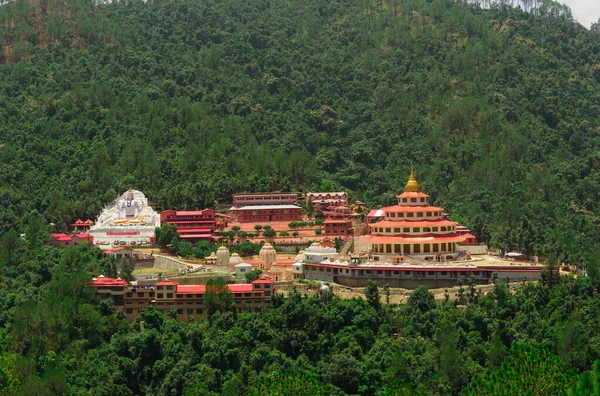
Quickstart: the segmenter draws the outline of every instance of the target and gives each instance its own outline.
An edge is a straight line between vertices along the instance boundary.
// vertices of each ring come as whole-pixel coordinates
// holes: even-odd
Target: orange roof
[[[452,226],[458,224],[458,223],[446,220],[421,220],[409,221],[405,220],[399,221],[387,220],[376,222],[368,225],[371,227],[415,227],[448,226]]]
[[[404,243],[408,244],[413,243],[438,243],[459,242],[463,242],[466,238],[463,236],[459,236],[455,234],[445,235],[426,234],[424,235],[410,236],[406,235],[400,236],[387,236],[371,235],[364,238],[364,242],[378,244],[391,243],[400,244]]]
[[[468,233],[466,234],[460,235],[466,239],[476,239],[476,236],[472,234]]]
[[[397,198],[427,198],[430,196],[420,191],[418,192],[411,192],[407,191],[397,196]]]
[[[167,278],[165,278],[165,279],[155,284],[154,286],[175,286],[179,285],[179,283],[174,281],[172,281]]]
[[[206,285],[178,285],[175,294],[206,294]],[[228,284],[227,286],[232,293],[242,293],[253,292],[252,285],[250,284]],[[256,292],[260,292],[260,290],[256,290]]]
[[[270,279],[265,275],[262,275],[259,279],[252,282],[252,284],[270,284],[274,283],[274,281]]]
[[[101,275],[97,278],[92,279],[92,286],[99,287],[103,287],[126,286],[128,282],[120,278],[115,279]]]
[[[380,209],[387,213],[390,212],[424,212],[443,211],[443,208],[439,207],[429,206],[403,206],[395,205],[393,206],[385,207]]]

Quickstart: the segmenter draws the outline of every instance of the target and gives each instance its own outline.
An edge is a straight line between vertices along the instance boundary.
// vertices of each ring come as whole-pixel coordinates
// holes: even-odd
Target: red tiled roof
[[[476,236],[473,235],[469,233],[465,234],[464,234],[461,236],[467,239],[476,239]]]
[[[212,231],[209,229],[211,228],[182,228],[177,230],[177,232],[181,234],[183,232],[187,233],[189,232],[200,233],[204,233]]]
[[[55,238],[64,237],[68,237],[68,235],[63,233],[54,233],[56,234],[51,234],[50,233],[51,237]]]
[[[178,285],[175,294],[206,294],[206,285]],[[252,285],[250,284],[230,284],[226,286],[228,287],[232,293],[240,293],[253,292]],[[257,293],[261,290],[256,290]]]
[[[154,286],[175,286],[179,285],[179,283],[174,281],[172,281],[167,278],[165,278],[165,279],[155,284]]]
[[[367,217],[381,217],[385,216],[385,214],[382,210],[378,209],[374,209],[368,212]]]
[[[63,237],[54,238],[58,241],[72,241],[72,238],[67,236]]]
[[[405,220],[399,221],[388,220],[384,220],[373,224],[369,224],[370,227],[419,227],[446,226],[450,226],[458,224],[458,223],[446,220],[423,220],[409,221]]]
[[[274,282],[273,280],[269,279],[266,275],[262,275],[259,279],[252,282],[252,284],[273,284]]]
[[[421,192],[403,192],[403,193],[397,196],[397,198],[426,198],[430,196],[426,194]]]
[[[179,237],[183,239],[204,238],[211,238],[213,237],[212,234],[183,234],[179,236]],[[218,237],[214,237],[215,239]]]
[[[443,208],[439,207],[431,206],[403,206],[396,205],[392,206],[386,207],[380,209],[386,212],[424,212],[443,211]]]
[[[118,247],[111,249],[104,252],[105,254],[109,255],[118,251],[126,250],[125,249],[125,247]]]
[[[93,236],[91,234],[87,234],[82,233],[74,235],[74,236],[79,238],[80,239],[93,239]]]
[[[209,224],[215,223],[215,219],[209,219],[189,220],[185,220],[169,219],[165,221],[169,223],[169,224],[173,224],[177,225],[182,224],[196,224],[211,223]]]
[[[120,278],[115,279],[101,275],[97,278],[92,279],[92,286],[98,287],[119,286],[126,286],[128,282]]]
[[[452,235],[444,235],[424,234],[426,235],[407,236],[409,235],[397,236],[387,236],[371,235],[364,238],[364,242],[371,243],[394,243],[398,244],[407,243],[434,243],[457,242],[462,242],[466,239],[464,236]]]

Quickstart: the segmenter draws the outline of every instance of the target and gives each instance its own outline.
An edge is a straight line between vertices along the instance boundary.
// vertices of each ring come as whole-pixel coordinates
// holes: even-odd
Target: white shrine
[[[148,204],[148,200],[141,191],[130,189],[104,208],[93,226],[90,228],[89,233],[93,235],[95,242],[102,244],[107,241],[109,246],[124,245],[129,245],[149,243],[151,238],[154,234],[155,228],[160,226],[160,215],[151,208]]]

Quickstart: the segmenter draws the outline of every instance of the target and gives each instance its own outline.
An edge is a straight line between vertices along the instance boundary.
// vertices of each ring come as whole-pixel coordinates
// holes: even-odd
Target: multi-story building
[[[381,208],[384,215],[382,220],[370,225],[372,235],[365,238],[365,242],[369,243],[369,252],[375,260],[387,260],[394,256],[402,255],[414,257],[426,261],[440,261],[453,260],[455,256],[457,243],[463,242],[466,238],[455,231],[458,223],[447,220],[443,212],[443,208],[429,205],[428,200],[429,196],[422,192],[412,170],[404,192],[397,196],[398,201],[397,205]]]
[[[247,206],[285,205],[298,205],[298,195],[295,193],[255,193],[233,194],[233,208],[241,208]]]
[[[254,194],[233,194],[233,205],[230,209],[230,213],[238,222],[263,222],[280,221],[284,222],[298,221],[302,221],[302,214],[300,206],[298,206],[298,196],[294,193],[258,193]]]
[[[54,246],[63,247],[63,248],[78,245],[79,243],[86,242],[90,244],[93,244],[94,239],[92,235],[88,234],[78,234],[70,235],[62,233],[57,233],[51,234],[47,244]]]
[[[206,285],[181,285],[177,282],[165,279],[149,287],[137,287],[129,285],[126,281],[119,278],[115,279],[102,276],[93,279],[91,284],[101,298],[112,298],[116,309],[122,309],[128,321],[134,320],[145,306],[152,305],[166,316],[172,308],[176,309],[178,314],[177,319],[183,321],[188,321],[193,317],[196,321],[207,314],[203,296],[206,294]],[[274,281],[263,275],[260,279],[254,281],[250,284],[231,284],[227,285],[238,308],[250,312],[257,312],[271,305],[271,295],[275,292]]]
[[[454,263],[399,263],[376,261],[369,261],[365,256],[356,256],[346,260],[325,260],[321,262],[314,262],[306,261],[302,263],[302,277],[305,279],[331,282],[352,287],[363,287],[367,285],[369,280],[376,280],[380,286],[387,284],[392,287],[399,287],[412,289],[422,285],[432,288],[452,287],[461,282],[465,286],[472,278],[476,284],[488,284],[492,282],[495,274],[498,279],[513,282],[518,282],[524,279],[531,280],[538,280],[543,269],[542,265],[523,264],[517,265],[497,262],[486,264],[479,264],[470,262]]]
[[[177,231],[181,239],[192,240],[207,240],[211,241],[215,239],[216,222],[215,217],[215,211],[211,209],[194,211],[182,211],[168,210],[161,212],[160,217],[161,223],[165,223],[172,224],[177,226]]]
[[[348,194],[345,192],[310,192],[306,194],[305,200],[306,200],[307,205],[310,200],[311,201],[316,212],[324,212],[331,209],[332,207],[343,206],[348,206]]]

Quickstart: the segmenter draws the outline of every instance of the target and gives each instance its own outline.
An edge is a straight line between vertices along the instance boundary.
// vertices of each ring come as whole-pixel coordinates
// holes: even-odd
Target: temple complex
[[[298,206],[298,196],[294,193],[252,193],[248,194],[233,194],[233,205],[228,212],[234,219],[241,223],[255,222],[288,221],[298,221],[302,220],[302,214],[300,206]]]
[[[456,230],[458,223],[447,220],[443,213],[443,208],[429,205],[428,195],[422,192],[412,170],[410,176],[403,193],[397,196],[398,204],[380,209],[382,214],[381,220],[370,225],[371,235],[365,238],[369,246],[369,254],[376,260],[394,261],[399,262],[404,261],[405,256],[425,261],[434,261],[438,262],[456,259],[462,253],[457,253],[456,244],[462,242],[467,238],[458,234]]]
[[[332,209],[339,206],[348,206],[348,194],[345,192],[308,192],[305,197],[307,205],[309,201],[311,201],[315,210],[319,212],[324,212]]]
[[[160,226],[160,216],[148,204],[148,200],[142,192],[130,189],[104,208],[95,223],[90,227],[89,232],[93,237],[94,241],[99,244],[106,242],[113,245],[128,245],[149,243],[151,238],[154,234],[155,228]]]
[[[216,210],[209,209],[190,211],[183,211],[167,210],[160,213],[161,223],[166,223],[177,226],[177,232],[180,238],[191,242],[201,240],[205,240],[213,242],[221,238],[216,234],[217,226],[217,222],[215,218]]]
[[[115,310],[122,309],[127,320],[133,321],[143,309],[150,304],[166,316],[173,307],[178,313],[177,320],[186,322],[192,319],[198,320],[207,314],[207,309],[204,299],[207,289],[206,285],[181,285],[177,282],[167,279],[162,280],[151,287],[137,287],[120,278],[114,279],[100,275],[98,278],[93,278],[91,284],[101,299],[113,299]],[[251,312],[258,312],[263,309],[271,306],[271,296],[275,289],[273,280],[265,276],[249,284],[228,284],[227,286],[232,295],[232,299],[242,311]]]

